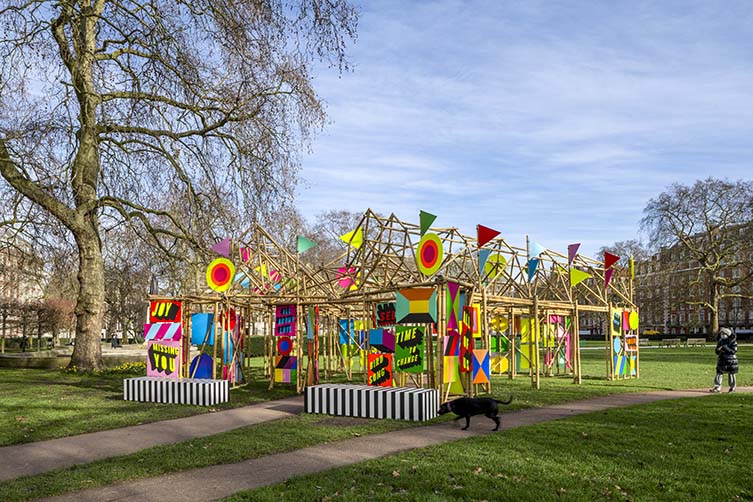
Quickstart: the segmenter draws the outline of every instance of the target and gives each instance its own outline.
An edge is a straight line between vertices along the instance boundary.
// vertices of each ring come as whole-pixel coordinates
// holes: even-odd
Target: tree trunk
[[[716,337],[719,330],[719,285],[712,281],[711,290],[711,298],[710,304],[712,305],[711,314],[711,331],[710,335],[713,337]]]
[[[79,269],[78,273],[79,291],[75,311],[77,323],[74,349],[69,367],[76,367],[80,370],[89,371],[103,368],[103,363],[101,345],[100,341],[102,325],[105,293],[104,282],[104,266],[100,242],[96,230],[92,228],[81,235],[75,235],[79,250]]]

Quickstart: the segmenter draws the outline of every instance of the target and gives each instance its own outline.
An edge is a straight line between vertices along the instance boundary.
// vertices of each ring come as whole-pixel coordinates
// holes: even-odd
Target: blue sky
[[[357,41],[350,53],[355,70],[338,77],[335,70],[319,71],[314,84],[327,104],[328,123],[312,144],[312,152],[302,158],[304,180],[297,194],[297,206],[308,219],[329,208],[363,212],[367,207],[417,223],[420,209],[438,215],[435,226],[454,226],[473,236],[478,223],[497,229],[511,245],[525,246],[525,235],[549,248],[565,253],[567,243],[582,242],[581,253],[593,256],[601,246],[639,237],[639,221],[647,201],[675,182],[687,183],[710,176],[734,179],[753,178],[753,2],[620,2],[450,1],[379,1],[362,4]]]

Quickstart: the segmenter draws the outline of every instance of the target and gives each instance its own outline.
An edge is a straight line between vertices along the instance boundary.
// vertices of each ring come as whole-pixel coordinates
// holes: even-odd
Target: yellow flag
[[[363,233],[360,227],[355,230],[347,233],[341,236],[340,239],[356,249],[360,248],[363,242]]]
[[[591,277],[591,275],[575,268],[570,268],[570,278],[571,288],[583,281]]]

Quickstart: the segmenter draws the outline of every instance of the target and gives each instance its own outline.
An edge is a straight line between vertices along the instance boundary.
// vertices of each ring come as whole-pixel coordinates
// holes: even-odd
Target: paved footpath
[[[0,447],[0,481],[91,462],[111,457],[125,455],[154,446],[174,443],[225,432],[241,427],[287,417],[303,412],[303,396],[261,403],[238,408],[134,426],[6,447]]]
[[[490,433],[492,423],[484,417],[474,417],[469,431],[462,431],[457,425],[446,423],[348,439],[235,463],[190,470],[178,473],[131,481],[67,494],[45,500],[58,502],[67,501],[85,502],[158,500],[162,502],[181,501],[212,500],[228,496],[239,491],[282,482],[295,476],[319,472],[413,449]],[[661,391],[646,393],[630,393],[594,398],[551,406],[514,411],[502,415],[502,430],[603,410],[677,398],[709,396],[707,391],[689,390],[685,391]],[[739,388],[740,392],[753,392],[753,388]]]

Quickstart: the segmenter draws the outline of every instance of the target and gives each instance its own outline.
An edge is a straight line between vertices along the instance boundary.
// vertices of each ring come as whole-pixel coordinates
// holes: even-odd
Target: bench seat
[[[170,379],[153,377],[124,378],[124,400],[133,401],[161,403],[186,404],[210,406],[229,401],[229,381],[225,380],[195,379]]]
[[[435,389],[401,388],[383,387],[343,384],[322,384],[306,387],[304,394],[304,408],[305,412],[365,418],[373,418],[415,421],[425,421],[436,417],[439,406],[439,392]]]

